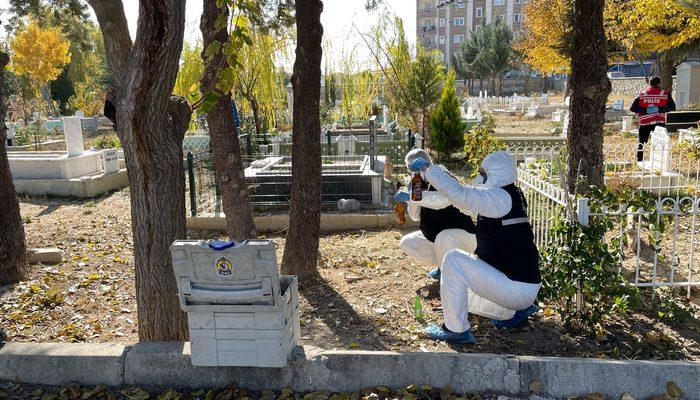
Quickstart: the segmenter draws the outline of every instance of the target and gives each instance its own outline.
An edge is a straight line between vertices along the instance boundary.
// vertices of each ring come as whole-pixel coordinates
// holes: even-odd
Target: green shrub
[[[93,146],[97,149],[121,148],[121,143],[119,138],[114,134],[109,135],[105,135],[95,138],[93,142]]]
[[[18,128],[15,134],[14,145],[20,146],[32,144],[36,142],[41,143],[47,135],[47,132],[44,128],[37,124],[32,123],[26,126]]]
[[[504,148],[504,143],[492,135],[495,129],[495,119],[491,113],[485,113],[482,118],[481,122],[470,129],[464,136],[464,144],[465,160],[467,168],[471,172],[472,177],[476,175],[479,166],[484,158],[489,154],[494,151]]]

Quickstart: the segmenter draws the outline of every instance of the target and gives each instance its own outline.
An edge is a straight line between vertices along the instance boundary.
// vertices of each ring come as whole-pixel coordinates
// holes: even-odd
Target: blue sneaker
[[[423,331],[430,339],[458,344],[473,344],[477,342],[475,338],[470,330],[460,333],[456,333],[448,330],[442,325],[433,324],[423,329]]]
[[[534,314],[539,311],[539,307],[534,304],[523,310],[518,310],[512,318],[507,320],[492,320],[492,323],[498,328],[503,328],[510,329],[514,328],[527,320],[528,317]]]
[[[429,278],[433,279],[434,280],[440,280],[441,274],[441,270],[438,268],[436,268],[432,270],[427,274]]]

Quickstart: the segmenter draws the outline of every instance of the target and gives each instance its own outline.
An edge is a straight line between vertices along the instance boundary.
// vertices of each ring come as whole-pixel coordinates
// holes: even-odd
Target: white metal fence
[[[516,95],[508,97],[498,97],[494,96],[490,97],[478,96],[469,97],[463,100],[463,107],[471,107],[475,109],[488,110],[494,110],[498,109],[505,110],[520,111],[525,112],[529,106],[539,104],[545,103],[548,101],[547,97],[541,97],[519,96]]]
[[[551,229],[557,220],[574,214],[571,209],[576,207],[578,222],[589,223],[604,215],[613,219],[615,228],[608,232],[608,238],[612,240],[616,236],[621,239],[619,250],[622,261],[620,273],[627,277],[631,285],[642,287],[685,287],[689,297],[692,287],[700,286],[700,196],[699,163],[688,156],[687,150],[671,143],[666,147],[649,143],[645,148],[644,161],[638,164],[636,160],[636,147],[624,147],[606,148],[605,173],[606,185],[618,185],[631,189],[648,191],[658,198],[651,209],[635,209],[623,203],[610,208],[592,209],[587,198],[576,198],[565,191],[565,156],[560,146],[511,147],[507,149],[518,164],[518,183],[525,195],[537,246],[543,248],[551,244],[557,239]],[[664,168],[655,167],[661,162]]]

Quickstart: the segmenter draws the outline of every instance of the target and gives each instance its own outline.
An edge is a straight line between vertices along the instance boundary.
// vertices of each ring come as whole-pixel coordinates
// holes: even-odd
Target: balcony
[[[425,32],[434,31],[436,28],[436,26],[434,25],[427,26],[425,25],[421,27],[423,32]]]

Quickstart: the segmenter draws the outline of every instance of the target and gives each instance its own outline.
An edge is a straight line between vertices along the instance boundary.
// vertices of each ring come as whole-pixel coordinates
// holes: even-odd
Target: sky
[[[372,55],[362,38],[357,33],[353,25],[362,32],[368,32],[376,22],[378,12],[369,13],[364,10],[365,0],[325,0],[322,16],[322,24],[324,28],[324,40],[329,51],[333,64],[337,64],[341,55],[352,52],[354,58],[358,60],[371,60]],[[407,39],[415,45],[416,5],[415,0],[385,0],[386,6],[389,11],[403,19]],[[186,4],[186,17],[185,40],[191,42],[201,40],[201,34],[199,30],[199,21],[202,10],[202,0],[188,0]],[[138,0],[123,0],[126,15],[132,37],[135,37],[138,14]],[[0,0],[0,9],[6,9],[8,5],[8,0]],[[290,67],[293,60],[287,60],[286,64]]]

